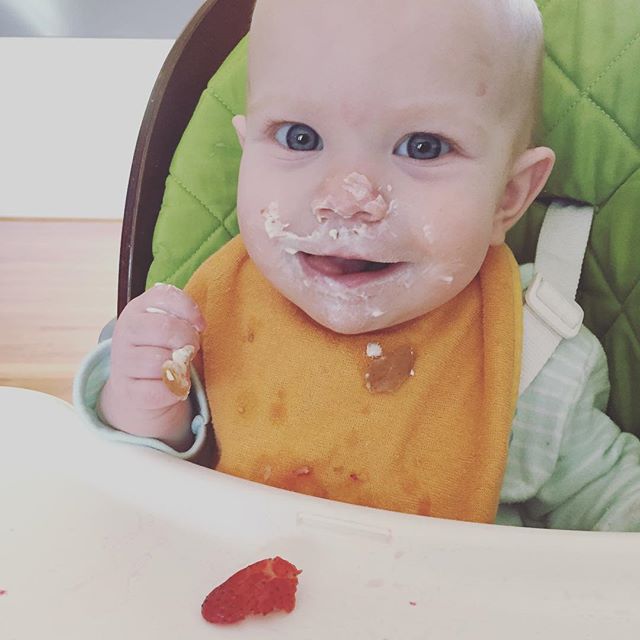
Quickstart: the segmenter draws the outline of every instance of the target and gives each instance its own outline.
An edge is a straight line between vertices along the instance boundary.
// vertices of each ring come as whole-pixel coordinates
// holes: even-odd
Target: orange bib
[[[508,441],[517,398],[522,340],[522,307],[518,268],[507,246],[491,248],[479,274],[455,299],[422,317],[393,328],[355,336],[339,335],[317,324],[270,286],[251,261],[240,239],[235,238],[203,264],[186,287],[207,317],[208,326],[203,338],[203,375],[220,452],[218,470],[240,477],[320,497],[403,512],[479,522],[494,522],[506,463]],[[371,365],[375,357],[412,348],[416,360],[395,392],[371,393]]]

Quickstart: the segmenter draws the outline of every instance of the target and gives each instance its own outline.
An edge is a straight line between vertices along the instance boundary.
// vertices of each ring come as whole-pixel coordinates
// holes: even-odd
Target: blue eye
[[[314,151],[323,149],[323,143],[321,138],[315,130],[307,125],[299,123],[292,124],[288,123],[279,127],[275,135],[275,139],[283,146],[295,151]]]
[[[403,138],[394,149],[394,154],[408,157],[419,160],[428,160],[435,159],[451,151],[451,145],[437,136],[429,133],[412,133]]]

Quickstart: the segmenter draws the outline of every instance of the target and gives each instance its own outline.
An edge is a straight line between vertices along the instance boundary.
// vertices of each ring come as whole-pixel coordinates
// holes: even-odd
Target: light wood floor
[[[121,221],[0,219],[0,384],[39,390],[70,401],[73,376],[82,358],[96,343],[100,330],[116,313],[117,272]]]

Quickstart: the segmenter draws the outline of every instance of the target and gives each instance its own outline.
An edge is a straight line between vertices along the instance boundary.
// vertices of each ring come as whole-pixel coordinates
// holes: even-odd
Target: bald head
[[[257,0],[251,27],[249,85],[268,63],[286,64],[311,38],[315,38],[318,68],[319,81],[330,87],[332,73],[352,73],[354,83],[369,81],[375,85],[403,72],[390,63],[398,51],[413,45],[412,54],[403,61],[408,64],[426,56],[436,64],[447,58],[459,61],[461,80],[470,82],[486,77],[488,82],[478,81],[475,91],[495,108],[501,120],[514,120],[517,133],[515,143],[516,151],[530,144],[539,108],[541,65],[543,50],[542,20],[535,0]],[[325,55],[329,49],[340,54],[341,60],[338,65],[328,66]],[[433,46],[420,48],[426,40],[438,42],[435,55]],[[289,26],[282,30],[283,20]]]
[[[503,40],[501,48],[505,56],[509,56],[506,66],[505,86],[503,91],[505,111],[513,114],[518,120],[521,133],[519,141],[520,145],[525,147],[530,144],[541,108],[542,82],[542,66],[544,51],[544,41],[542,17],[535,0],[477,0],[492,5],[497,26],[500,30]]]

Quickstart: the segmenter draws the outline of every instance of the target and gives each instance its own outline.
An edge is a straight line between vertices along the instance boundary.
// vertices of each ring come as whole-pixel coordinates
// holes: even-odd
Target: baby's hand
[[[205,322],[196,304],[181,290],[169,285],[157,285],[133,300],[125,307],[117,321],[112,340],[110,377],[101,394],[99,410],[103,418],[115,428],[135,435],[159,438],[174,447],[188,448],[192,437],[190,432],[191,410],[189,400],[175,394],[163,380],[163,365],[171,360],[175,351],[190,352],[187,346],[193,347],[193,355],[200,349],[199,333],[205,329]]]

